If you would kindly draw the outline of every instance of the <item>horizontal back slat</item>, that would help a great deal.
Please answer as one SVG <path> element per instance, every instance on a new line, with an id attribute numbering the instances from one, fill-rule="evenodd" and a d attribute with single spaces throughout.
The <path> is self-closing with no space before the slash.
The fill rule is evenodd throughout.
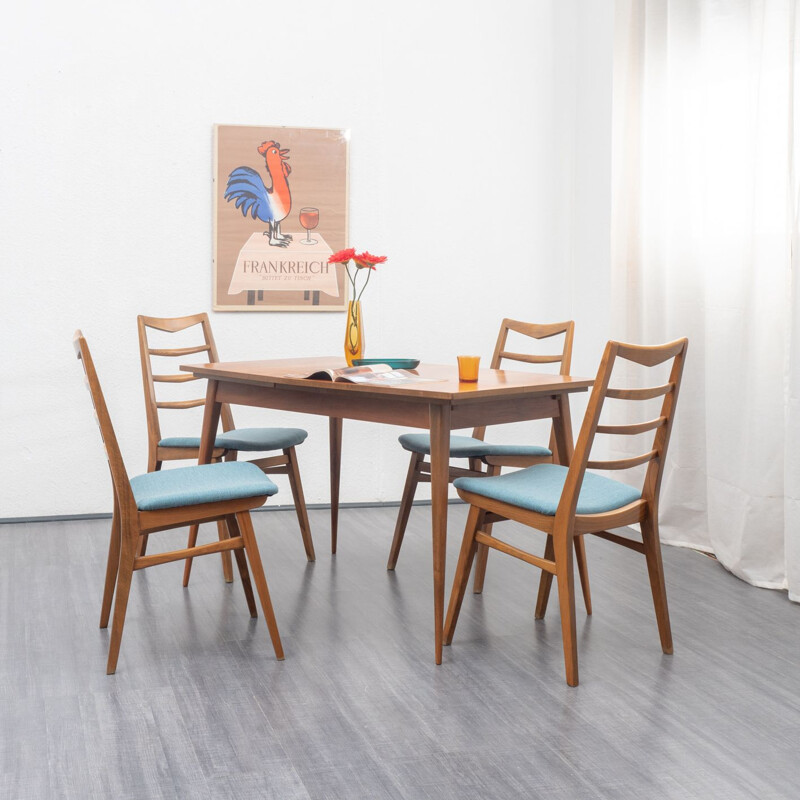
<path id="1" fill-rule="evenodd" d="M 588 461 L 587 468 L 593 469 L 610 470 L 618 470 L 627 469 L 641 465 L 650 461 L 658 455 L 658 450 L 652 450 L 649 452 L 641 455 L 623 459 L 603 461 Z"/>
<path id="2" fill-rule="evenodd" d="M 188 409 L 203 406 L 205 403 L 205 399 L 199 399 L 195 400 L 175 401 L 160 401 L 156 403 L 157 408 L 164 409 Z"/>
<path id="3" fill-rule="evenodd" d="M 150 328 L 166 332 L 175 333 L 186 329 L 202 322 L 204 316 L 202 313 L 189 316 L 176 318 L 159 318 L 144 316 L 140 317 L 144 325 Z"/>
<path id="4" fill-rule="evenodd" d="M 552 355 L 533 355 L 502 351 L 499 356 L 503 359 L 508 359 L 533 364 L 560 363 L 562 360 L 562 354 Z"/>
<path id="5" fill-rule="evenodd" d="M 653 367 L 677 356 L 684 348 L 687 340 L 683 339 L 656 347 L 618 343 L 617 356 L 624 359 L 649 367 Z"/>
<path id="6" fill-rule="evenodd" d="M 211 350 L 210 345 L 201 345 L 199 346 L 169 349 L 148 349 L 148 353 L 152 355 L 170 357 L 178 357 Z"/>
<path id="7" fill-rule="evenodd" d="M 654 387 L 627 389 L 608 389 L 606 392 L 606 397 L 615 399 L 632 400 L 646 400 L 665 395 L 674 390 L 674 384 L 671 382 L 660 386 Z"/>
<path id="8" fill-rule="evenodd" d="M 557 323 L 545 324 L 527 323 L 515 320 L 505 319 L 502 323 L 507 329 L 533 338 L 540 339 L 548 338 L 566 332 L 570 323 Z"/>
<path id="9" fill-rule="evenodd" d="M 666 424 L 666 417 L 659 417 L 659 418 L 640 423 L 624 425 L 597 425 L 596 433 L 627 435 L 635 435 L 654 430 Z"/>
<path id="10" fill-rule="evenodd" d="M 199 377 L 189 373 L 183 373 L 179 374 L 159 375 L 152 375 L 152 381 L 170 383 L 182 383 L 195 380 L 199 380 Z"/>

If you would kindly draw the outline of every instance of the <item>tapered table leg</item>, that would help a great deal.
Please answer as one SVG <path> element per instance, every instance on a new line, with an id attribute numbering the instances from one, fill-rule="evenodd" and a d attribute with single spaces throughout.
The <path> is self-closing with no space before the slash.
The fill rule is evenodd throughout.
<path id="1" fill-rule="evenodd" d="M 553 430 L 556 445 L 555 462 L 564 466 L 568 466 L 572 457 L 574 448 L 569 399 L 568 394 L 560 394 L 557 399 L 559 411 L 558 417 L 553 418 Z"/>
<path id="2" fill-rule="evenodd" d="M 333 555 L 337 552 L 339 497 L 341 460 L 342 430 L 343 419 L 332 417 L 329 420 L 330 466 L 331 508 L 331 551 Z"/>
<path id="3" fill-rule="evenodd" d="M 221 409 L 221 404 L 216 401 L 218 382 L 214 380 L 208 381 L 201 437 L 201 442 L 199 450 L 198 464 L 202 465 L 210 463 L 219 422 Z"/>
<path id="4" fill-rule="evenodd" d="M 447 528 L 447 507 L 449 475 L 450 429 L 450 405 L 430 405 L 431 468 L 432 526 L 434 605 L 435 644 L 435 664 L 441 664 L 442 660 L 444 609 L 444 596 Z"/>
<path id="5" fill-rule="evenodd" d="M 221 405 L 216 399 L 218 382 L 210 379 L 208 382 L 199 453 L 198 464 L 202 465 L 210 463 L 219 422 L 221 410 Z M 223 572 L 226 582 L 233 582 L 232 565 L 230 551 L 221 553 Z M 227 528 L 219 522 L 218 528 L 221 539 L 227 536 Z M 188 574 L 185 573 L 184 586 L 188 585 Z"/>

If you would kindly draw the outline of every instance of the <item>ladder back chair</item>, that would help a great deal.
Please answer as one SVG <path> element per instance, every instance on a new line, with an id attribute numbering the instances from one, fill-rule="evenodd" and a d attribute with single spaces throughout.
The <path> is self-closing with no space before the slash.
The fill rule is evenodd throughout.
<path id="1" fill-rule="evenodd" d="M 266 499 L 277 492 L 277 487 L 259 468 L 250 463 L 224 462 L 142 474 L 133 478 L 128 477 L 87 342 L 79 329 L 75 334 L 73 341 L 77 357 L 82 363 L 110 468 L 114 498 L 114 509 L 99 627 L 107 628 L 113 599 L 114 610 L 107 665 L 107 675 L 116 671 L 133 571 L 190 557 L 223 552 L 234 552 L 251 618 L 258 616 L 248 567 L 249 563 L 276 656 L 281 661 L 284 657 L 277 625 L 249 512 L 265 503 Z M 216 520 L 222 520 L 227 528 L 225 537 L 218 542 L 150 555 L 138 555 L 141 536 L 169 529 Z"/>
<path id="2" fill-rule="evenodd" d="M 673 649 L 658 528 L 658 505 L 660 488 L 688 344 L 686 338 L 662 345 L 646 346 L 607 342 L 570 467 L 545 463 L 496 477 L 457 479 L 455 485 L 461 498 L 471 504 L 445 624 L 445 644 L 451 644 L 477 546 L 481 544 L 519 558 L 543 570 L 534 617 L 541 620 L 545 613 L 553 575 L 557 579 L 567 684 L 578 686 L 578 674 L 572 542 L 590 533 L 645 555 L 658 629 L 663 652 L 670 655 Z M 608 388 L 616 360 L 624 359 L 649 368 L 672 361 L 668 383 L 647 388 Z M 640 455 L 614 460 L 595 461 L 589 458 L 596 434 L 641 435 L 655 431 L 651 445 Z M 548 534 L 545 556 L 541 558 L 504 542 L 484 530 L 487 523 L 515 520 Z M 642 422 L 623 425 L 599 424 L 605 398 L 636 402 L 664 396 L 658 417 Z M 587 470 L 624 470 L 647 464 L 642 490 Z M 609 530 L 639 523 L 642 541 L 622 537 Z"/>
<path id="3" fill-rule="evenodd" d="M 205 398 L 172 401 L 157 399 L 156 383 L 183 383 L 200 379 L 189 373 L 161 374 L 154 372 L 152 357 L 175 358 L 204 353 L 209 362 L 218 362 L 219 358 L 208 315 L 200 313 L 195 315 L 173 318 L 138 316 L 139 343 L 148 428 L 148 472 L 160 471 L 163 461 L 197 459 L 199 455 L 200 436 L 183 436 L 162 438 L 159 410 L 193 408 L 205 405 Z M 221 413 L 222 431 L 216 438 L 211 461 L 236 461 L 239 451 L 266 452 L 280 450 L 282 454 L 252 460 L 265 474 L 284 474 L 288 476 L 307 559 L 314 562 L 315 554 L 295 447 L 306 439 L 307 431 L 297 428 L 255 428 L 235 429 L 230 406 L 224 404 Z M 177 333 L 199 325 L 202 342 L 196 346 L 169 348 L 151 347 L 147 331 L 156 330 L 165 333 Z M 223 553 L 223 568 L 226 580 L 233 580 L 229 553 Z M 190 557 L 185 563 L 183 585 L 188 586 L 192 562 Z M 192 525 L 189 535 L 189 547 L 195 546 L 199 526 Z M 146 555 L 147 537 L 142 536 L 140 555 Z M 218 522 L 220 539 L 227 535 L 224 523 Z"/>
<path id="4" fill-rule="evenodd" d="M 501 324 L 490 365 L 490 369 L 503 369 L 509 361 L 530 364 L 558 364 L 560 375 L 570 375 L 574 330 L 574 321 L 545 324 L 528 323 L 504 318 Z M 554 454 L 556 450 L 555 438 L 552 428 L 548 447 L 533 445 L 497 445 L 484 441 L 486 426 L 473 428 L 472 436 L 451 436 L 450 459 L 467 458 L 468 468 L 450 465 L 449 478 L 451 483 L 460 477 L 478 477 L 499 475 L 503 466 L 524 467 L 540 463 L 564 462 L 564 458 Z M 403 434 L 398 438 L 402 447 L 411 452 L 410 461 L 387 566 L 389 570 L 395 569 L 417 487 L 420 482 L 430 482 L 430 462 L 425 457 L 430 455 L 430 435 L 426 433 Z M 542 355 L 513 352 L 506 349 L 510 331 L 538 341 L 558 336 L 564 336 L 561 352 Z M 591 614 L 591 602 L 587 570 L 581 540 L 576 540 L 577 555 L 587 612 Z M 480 544 L 473 589 L 476 594 L 483 590 L 488 553 L 488 548 Z"/>

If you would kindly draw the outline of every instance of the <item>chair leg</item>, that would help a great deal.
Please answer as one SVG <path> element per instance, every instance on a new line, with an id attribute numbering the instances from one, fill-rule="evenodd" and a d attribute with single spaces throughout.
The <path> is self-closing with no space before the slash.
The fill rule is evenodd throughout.
<path id="1" fill-rule="evenodd" d="M 233 551 L 238 567 L 242 585 L 250 614 L 251 618 L 256 618 L 258 616 L 246 558 L 243 549 L 237 549 Z M 239 528 L 234 515 L 230 515 L 226 520 L 231 539 L 241 536 L 241 532 Z"/>
<path id="2" fill-rule="evenodd" d="M 199 526 L 198 524 L 192 524 L 190 528 L 187 544 L 187 548 L 191 548 L 195 546 L 197 541 Z M 192 567 L 193 559 L 194 558 L 190 557 L 185 560 L 183 580 L 183 588 L 188 587 Z"/>
<path id="3" fill-rule="evenodd" d="M 304 546 L 308 562 L 315 562 L 315 553 L 300 475 L 295 447 L 291 447 L 283 451 L 288 463 L 288 475 Z"/>
<path id="4" fill-rule="evenodd" d="M 555 558 L 562 631 L 566 676 L 568 686 L 578 686 L 577 635 L 576 629 L 573 561 L 573 545 L 571 532 L 556 529 L 552 537 Z"/>
<path id="5" fill-rule="evenodd" d="M 226 583 L 233 583 L 233 572 L 231 555 L 231 551 L 224 551 L 221 553 L 222 561 L 223 575 Z M 226 524 L 221 520 L 217 520 L 218 537 L 220 541 L 230 538 Z"/>
<path id="6" fill-rule="evenodd" d="M 116 670 L 132 579 L 134 562 L 139 544 L 139 537 L 134 538 L 130 532 L 123 529 L 121 533 L 121 548 L 118 577 L 115 597 L 113 618 L 107 665 L 107 674 L 114 674 Z"/>
<path id="7" fill-rule="evenodd" d="M 658 526 L 656 519 L 648 515 L 641 523 L 641 527 L 649 577 L 660 638 L 663 652 L 667 654 L 673 654 L 673 646 L 666 591 Z"/>
<path id="8" fill-rule="evenodd" d="M 489 551 L 489 547 L 480 543 L 477 547 L 475 563 L 475 573 L 473 583 L 473 593 L 478 594 L 482 593 L 484 584 Z M 484 531 L 487 535 L 491 535 L 491 525 L 487 525 Z"/>
<path id="9" fill-rule="evenodd" d="M 535 619 L 543 619 L 545 615 L 548 603 L 553 577 L 552 573 L 542 570 L 540 577 L 539 587 L 535 611 Z M 554 552 L 553 537 L 548 535 L 545 547 L 544 558 L 549 561 L 553 561 L 555 557 Z"/>
<path id="10" fill-rule="evenodd" d="M 121 547 L 120 538 L 120 512 L 115 491 L 114 493 L 114 508 L 108 554 L 104 590 L 101 609 L 100 628 L 106 628 L 108 624 L 119 566 L 120 551 Z"/>
<path id="11" fill-rule="evenodd" d="M 581 585 L 584 602 L 587 615 L 592 615 L 592 608 L 590 586 L 586 556 L 584 536 L 574 536 L 574 546 L 575 554 Z"/>
<path id="12" fill-rule="evenodd" d="M 477 556 L 475 562 L 475 573 L 473 583 L 473 593 L 478 594 L 482 593 L 483 589 L 488 558 L 490 547 L 480 544 L 477 547 Z M 502 467 L 494 466 L 489 466 L 487 470 L 487 477 L 492 477 L 500 474 Z M 492 524 L 487 524 L 483 530 L 486 535 L 491 536 Z"/>
<path id="13" fill-rule="evenodd" d="M 587 615 L 592 615 L 592 609 L 590 587 L 584 541 L 582 536 L 574 536 L 574 543 L 575 555 L 581 583 L 583 597 Z M 552 574 L 542 570 L 535 612 L 535 619 L 543 619 L 545 615 L 552 583 Z M 552 545 L 552 537 L 548 536 L 544 556 L 548 560 L 553 560 L 554 556 Z"/>
<path id="14" fill-rule="evenodd" d="M 241 512 L 236 515 L 237 522 L 241 531 L 252 573 L 277 660 L 284 660 L 284 655 L 276 620 L 273 609 L 258 547 L 249 512 Z"/>
<path id="15" fill-rule="evenodd" d="M 399 555 L 418 483 L 418 467 L 423 458 L 422 454 L 412 453 L 403 492 L 386 570 L 394 570 Z"/>
<path id="16" fill-rule="evenodd" d="M 444 627 L 444 645 L 451 645 L 467 585 L 472 564 L 476 550 L 475 536 L 481 525 L 485 515 L 484 511 L 476 506 L 471 506 L 468 517 L 458 561 L 446 619 Z"/>
<path id="17" fill-rule="evenodd" d="M 137 547 L 137 555 L 140 557 L 146 555 L 149 537 L 149 534 L 142 534 L 140 537 Z M 148 472 L 160 471 L 162 465 L 161 461 L 148 460 Z"/>

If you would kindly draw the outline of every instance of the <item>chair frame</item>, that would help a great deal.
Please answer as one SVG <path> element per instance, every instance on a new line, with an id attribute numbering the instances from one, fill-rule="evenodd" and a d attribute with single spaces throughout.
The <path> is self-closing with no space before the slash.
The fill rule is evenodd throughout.
<path id="1" fill-rule="evenodd" d="M 194 354 L 207 353 L 209 362 L 219 362 L 219 356 L 207 313 L 174 318 L 160 318 L 141 315 L 137 316 L 140 354 L 148 429 L 148 472 L 160 470 L 164 461 L 198 459 L 200 448 L 166 447 L 158 445 L 162 438 L 158 410 L 163 409 L 186 409 L 205 405 L 205 398 L 167 402 L 157 400 L 155 383 L 183 383 L 200 379 L 189 373 L 153 374 L 151 356 L 168 357 L 183 357 Z M 282 454 L 251 460 L 266 474 L 283 474 L 288 475 L 306 555 L 309 562 L 316 561 L 314 548 L 295 447 L 282 449 Z M 148 339 L 148 327 L 172 334 L 187 329 L 200 324 L 204 343 L 198 346 L 179 348 L 151 348 Z M 235 461 L 239 450 L 214 448 L 211 461 Z M 224 432 L 236 429 L 229 404 L 223 404 L 221 411 L 222 428 Z M 230 554 L 226 552 L 222 555 L 225 580 L 230 583 L 233 579 Z M 184 570 L 183 585 L 188 586 L 192 564 L 191 558 L 187 558 Z M 190 527 L 188 547 L 195 546 L 198 534 L 198 525 Z M 226 537 L 225 524 L 220 521 L 217 526 L 220 539 Z M 141 539 L 140 555 L 146 555 L 147 535 Z"/>
<path id="2" fill-rule="evenodd" d="M 573 567 L 572 560 L 573 543 L 590 533 L 645 555 L 662 651 L 671 655 L 673 648 L 658 527 L 658 505 L 665 458 L 672 428 L 688 343 L 686 338 L 665 344 L 649 347 L 610 341 L 606 346 L 555 516 L 547 516 L 459 489 L 459 496 L 471 504 L 445 624 L 445 644 L 451 644 L 477 546 L 481 544 L 519 558 L 543 570 L 535 612 L 536 619 L 544 618 L 553 576 L 557 578 L 567 684 L 578 686 L 578 668 Z M 648 463 L 640 499 L 610 512 L 582 515 L 575 512 L 586 469 L 622 470 Z M 610 461 L 591 461 L 590 452 L 596 433 L 636 435 L 655 430 L 652 448 L 642 455 Z M 673 359 L 667 384 L 650 388 L 610 389 L 609 383 L 615 362 L 619 357 L 650 368 Z M 599 425 L 599 419 L 606 397 L 634 401 L 651 399 L 664 395 L 659 417 L 646 422 L 624 425 Z M 548 533 L 545 558 L 533 555 L 498 539 L 485 531 L 486 523 L 513 520 Z M 614 534 L 610 529 L 640 524 L 642 542 Z"/>
<path id="3" fill-rule="evenodd" d="M 559 375 L 570 375 L 574 333 L 574 321 L 543 324 L 530 323 L 504 318 L 501 324 L 490 365 L 490 369 L 501 369 L 504 361 L 515 361 L 530 364 L 560 364 Z M 449 465 L 449 483 L 460 477 L 490 477 L 499 475 L 503 466 L 516 467 L 525 467 L 540 463 L 564 463 L 566 459 L 557 452 L 556 438 L 551 426 L 549 448 L 554 456 L 531 457 L 509 456 L 490 456 L 470 458 L 468 468 Z M 430 463 L 423 454 L 412 452 L 387 565 L 388 570 L 395 570 L 417 487 L 420 482 L 430 482 Z M 508 336 L 512 331 L 537 340 L 541 340 L 564 334 L 563 348 L 561 354 L 537 355 L 506 351 Z M 576 539 L 576 559 L 578 563 L 587 613 L 591 614 L 591 599 L 588 574 L 582 540 Z M 484 584 L 489 548 L 481 544 L 478 549 L 478 556 L 473 587 L 473 593 L 482 593 Z M 473 428 L 472 437 L 484 441 L 487 426 Z M 487 523 L 486 532 L 491 534 L 491 523 Z"/>
<path id="4" fill-rule="evenodd" d="M 283 660 L 284 654 L 249 511 L 266 503 L 267 495 L 149 511 L 138 510 L 88 345 L 79 329 L 74 335 L 73 342 L 77 357 L 82 363 L 106 453 L 112 480 L 114 507 L 100 618 L 100 629 L 108 626 L 113 600 L 114 610 L 107 665 L 107 675 L 116 672 L 133 572 L 160 564 L 213 553 L 233 553 L 236 559 L 248 608 L 253 619 L 258 616 L 248 568 L 249 562 L 277 660 Z M 150 555 L 139 555 L 139 545 L 142 537 L 156 532 L 216 520 L 223 521 L 225 534 L 218 542 Z"/>

